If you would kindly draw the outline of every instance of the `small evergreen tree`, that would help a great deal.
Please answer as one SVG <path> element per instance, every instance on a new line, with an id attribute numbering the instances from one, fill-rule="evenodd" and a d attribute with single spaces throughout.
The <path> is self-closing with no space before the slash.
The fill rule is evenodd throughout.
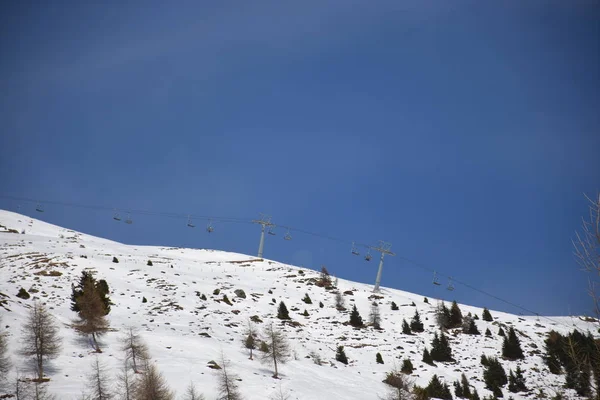
<path id="1" fill-rule="evenodd" d="M 401 372 L 405 374 L 412 374 L 412 373 L 414 370 L 414 368 L 410 359 L 406 358 L 405 358 L 402 365 Z"/>
<path id="2" fill-rule="evenodd" d="M 459 381 L 455 381 L 453 384 L 455 393 L 455 395 L 457 398 L 461 398 L 465 397 L 461 383 Z"/>
<path id="3" fill-rule="evenodd" d="M 307 292 L 302 300 L 303 301 L 307 304 L 312 304 L 312 301 L 309 295 L 308 294 Z"/>
<path id="4" fill-rule="evenodd" d="M 147 266 L 153 266 L 153 264 L 151 260 L 148 260 L 147 262 Z"/>
<path id="5" fill-rule="evenodd" d="M 497 358 L 493 357 L 485 357 L 484 371 L 483 375 L 485 384 L 487 389 L 495 393 L 497 393 L 500 389 L 500 397 L 502 397 L 500 388 L 501 389 L 508 381 L 505 371 L 500 363 Z M 482 356 L 482 364 L 484 360 Z"/>
<path id="6" fill-rule="evenodd" d="M 376 362 L 379 364 L 384 364 L 384 362 L 380 353 L 378 353 L 380 352 L 376 353 Z"/>
<path id="7" fill-rule="evenodd" d="M 319 307 L 322 308 L 324 308 L 324 304 L 320 301 L 319 303 Z"/>
<path id="8" fill-rule="evenodd" d="M 427 297 L 424 297 L 424 303 L 427 303 L 428 305 L 429 302 Z"/>
<path id="9" fill-rule="evenodd" d="M 305 309 L 302 315 L 306 317 L 310 316 L 309 315 L 308 311 Z"/>
<path id="10" fill-rule="evenodd" d="M 498 335 L 502 337 L 505 337 L 505 333 L 502 327 L 500 326 L 498 331 Z"/>
<path id="11" fill-rule="evenodd" d="M 520 345 L 520 342 L 513 327 L 509 328 L 508 336 L 503 339 L 502 353 L 503 357 L 511 360 L 522 359 L 524 358 L 524 355 Z"/>
<path id="12" fill-rule="evenodd" d="M 509 391 L 515 393 L 523 391 L 528 391 L 525 383 L 525 379 L 523 375 L 523 371 L 521 369 L 518 365 L 514 374 L 512 370 L 510 370 L 508 382 L 509 383 L 508 388 Z"/>
<path id="13" fill-rule="evenodd" d="M 423 356 L 422 361 L 423 362 L 429 365 L 434 365 L 434 363 L 430 353 L 426 347 L 423 352 Z"/>
<path id="14" fill-rule="evenodd" d="M 491 322 L 493 321 L 493 317 L 491 315 L 490 311 L 486 308 L 485 307 L 482 313 L 482 318 L 484 321 Z"/>
<path id="15" fill-rule="evenodd" d="M 488 329 L 490 328 L 486 328 L 485 335 L 487 337 L 492 337 L 492 334 L 490 330 Z"/>
<path id="16" fill-rule="evenodd" d="M 402 324 L 402 333 L 405 334 L 410 335 L 412 334 L 411 329 L 409 325 L 405 319 L 403 319 Z"/>
<path id="17" fill-rule="evenodd" d="M 461 376 L 461 386 L 464 398 L 471 398 L 472 394 L 471 393 L 469 381 L 464 373 L 462 373 Z"/>
<path id="18" fill-rule="evenodd" d="M 350 315 L 350 319 L 349 321 L 351 326 L 356 327 L 363 327 L 363 321 L 357 309 L 355 304 L 354 304 Z"/>
<path id="19" fill-rule="evenodd" d="M 450 346 L 447 338 L 442 332 L 439 337 L 436 331 L 433 339 L 431 343 L 432 349 L 430 353 L 431 357 L 434 361 L 452 361 L 452 354 Z"/>
<path id="20" fill-rule="evenodd" d="M 420 316 L 417 310 L 415 310 L 415 314 L 412 319 L 410 324 L 410 328 L 412 332 L 422 332 L 424 331 L 424 327 L 422 322 L 421 321 Z"/>
<path id="21" fill-rule="evenodd" d="M 479 335 L 480 333 L 474 320 L 472 317 L 465 317 L 463 320 L 463 325 L 462 332 L 466 334 Z"/>
<path id="22" fill-rule="evenodd" d="M 453 398 L 447 385 L 441 382 L 436 374 L 434 374 L 426 388 L 426 392 L 427 396 L 447 400 L 445 399 L 452 400 Z"/>
<path id="23" fill-rule="evenodd" d="M 97 282 L 90 271 L 84 270 L 77 285 L 72 285 L 71 304 L 71 310 L 75 312 L 80 312 L 80 308 L 78 304 L 78 299 L 83 296 L 86 290 L 96 292 L 100 299 L 103 305 L 103 315 L 107 315 L 110 311 L 110 307 L 112 303 L 108 296 L 109 292 L 109 287 L 106 281 L 102 279 Z"/>
<path id="24" fill-rule="evenodd" d="M 348 360 L 344 350 L 344 346 L 338 346 L 336 354 L 336 360 L 346 365 L 348 364 Z"/>
<path id="25" fill-rule="evenodd" d="M 435 313 L 436 322 L 441 329 L 447 329 L 451 327 L 451 321 L 450 310 L 446 307 L 444 302 L 441 302 L 438 306 Z"/>
<path id="26" fill-rule="evenodd" d="M 284 302 L 282 301 L 281 301 L 278 308 L 277 318 L 284 320 L 289 320 L 290 318 L 288 310 Z"/>
<path id="27" fill-rule="evenodd" d="M 119 259 L 118 261 L 117 257 L 113 256 L 112 262 L 115 263 L 119 263 Z"/>
<path id="28" fill-rule="evenodd" d="M 462 313 L 456 301 L 453 301 L 450 311 L 450 320 L 449 327 L 452 328 L 460 327 L 462 325 L 463 319 Z"/>
<path id="29" fill-rule="evenodd" d="M 399 310 L 399 309 L 395 302 L 392 301 L 391 306 L 391 310 L 395 311 L 398 310 Z"/>
<path id="30" fill-rule="evenodd" d="M 471 395 L 470 400 L 480 400 L 480 397 L 478 393 L 476 388 L 473 388 L 473 391 Z"/>

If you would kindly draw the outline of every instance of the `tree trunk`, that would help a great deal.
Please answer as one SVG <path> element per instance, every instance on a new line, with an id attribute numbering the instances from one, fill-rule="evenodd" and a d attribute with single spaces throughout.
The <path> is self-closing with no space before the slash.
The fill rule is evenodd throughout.
<path id="1" fill-rule="evenodd" d="M 277 357 L 276 359 L 275 353 L 273 357 L 274 363 L 275 374 L 273 376 L 274 378 L 278 378 L 277 361 Z"/>

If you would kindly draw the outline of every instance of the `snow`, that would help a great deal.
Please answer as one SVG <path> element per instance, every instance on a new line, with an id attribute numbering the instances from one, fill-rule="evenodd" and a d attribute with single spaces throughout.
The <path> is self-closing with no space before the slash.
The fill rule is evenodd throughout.
<path id="1" fill-rule="evenodd" d="M 117 341 L 129 326 L 139 327 L 153 360 L 180 398 L 191 381 L 209 400 L 216 397 L 217 373 L 207 367 L 207 361 L 220 359 L 222 352 L 231 362 L 230 370 L 241 377 L 240 388 L 246 400 L 266 399 L 281 386 L 290 393 L 292 399 L 348 399 L 375 400 L 386 393 L 385 375 L 395 364 L 399 369 L 403 358 L 409 357 L 416 369 L 412 376 L 417 384 L 425 386 L 434 373 L 451 385 L 464 372 L 482 397 L 491 393 L 484 388 L 480 354 L 501 356 L 502 338 L 497 335 L 499 324 L 517 329 L 526 358 L 521 361 L 501 361 L 506 371 L 521 365 L 533 398 L 542 387 L 549 397 L 564 384 L 564 377 L 550 374 L 541 357 L 547 332 L 554 330 L 565 333 L 575 328 L 595 332 L 596 324 L 577 318 L 564 317 L 540 318 L 514 315 L 491 310 L 495 322 L 475 321 L 482 335 L 476 336 L 449 333 L 449 337 L 456 363 L 438 363 L 434 368 L 421 362 L 423 347 L 429 348 L 435 331 L 433 313 L 437 301 L 430 299 L 428 305 L 422 296 L 383 286 L 378 300 L 383 330 L 377 331 L 370 327 L 358 330 L 343 324 L 349 317 L 349 311 L 341 313 L 334 308 L 334 292 L 307 283 L 309 278 L 318 278 L 318 272 L 247 255 L 219 251 L 145 246 L 131 246 L 87 235 L 0 209 L 0 300 L 8 300 L 0 309 L 3 324 L 9 333 L 9 351 L 14 364 L 24 371 L 28 363 L 18 354 L 20 330 L 33 299 L 38 298 L 47 305 L 60 324 L 63 348 L 60 356 L 48 364 L 49 391 L 61 399 L 75 399 L 81 395 L 95 355 L 91 346 L 69 327 L 76 314 L 70 310 L 71 284 L 77 282 L 82 270 L 92 269 L 98 279 L 106 279 L 111 289 L 110 297 L 114 304 L 108 318 L 113 330 L 102 338 L 100 359 L 114 374 L 122 364 L 123 356 Z M 264 322 L 256 325 L 259 331 L 271 321 L 285 331 L 295 357 L 279 368 L 281 380 L 273 379 L 271 366 L 250 359 L 242 345 L 243 333 L 249 317 L 257 314 Z M 354 293 L 343 297 L 349 310 L 354 303 L 366 322 L 372 301 L 372 286 L 339 279 L 338 289 Z M 427 331 L 410 336 L 402 334 L 402 318 L 410 322 L 415 310 L 414 301 Z M 293 320 L 301 323 L 300 327 L 285 325 L 275 318 L 280 300 L 285 302 Z M 342 344 L 350 361 L 347 366 L 335 361 L 335 349 Z M 39 289 L 28 301 L 16 298 L 20 287 Z M 460 304 L 463 316 L 470 312 L 481 316 L 482 309 Z M 306 356 L 314 350 L 327 364 L 319 366 Z M 62 276 L 35 276 L 42 269 L 61 271 Z M 505 398 L 526 399 L 528 394 L 511 394 L 504 387 Z M 232 306 L 217 301 L 224 293 L 233 302 Z M 235 289 L 244 289 L 247 299 L 236 298 Z M 375 362 L 376 352 L 383 354 L 384 366 Z M 300 300 L 309 293 L 313 304 L 309 305 Z M 392 300 L 401 308 L 397 312 L 390 309 Z M 483 335 L 487 327 L 493 332 L 492 339 Z M 199 293 L 207 295 L 207 301 L 200 300 Z M 222 291 L 218 296 L 212 294 L 217 287 Z M 306 308 L 310 317 L 300 315 Z M 569 398 L 575 398 L 574 392 L 568 391 Z M 111 262 L 114 255 L 120 263 Z M 153 266 L 145 265 L 152 259 Z"/>

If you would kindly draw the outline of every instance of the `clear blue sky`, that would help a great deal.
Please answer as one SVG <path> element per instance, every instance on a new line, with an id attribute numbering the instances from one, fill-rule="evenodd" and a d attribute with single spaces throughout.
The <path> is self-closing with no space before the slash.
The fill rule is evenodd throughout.
<path id="1" fill-rule="evenodd" d="M 263 212 L 273 215 L 273 222 L 345 239 L 375 244 L 380 238 L 391 242 L 396 253 L 542 314 L 590 313 L 586 277 L 574 262 L 570 241 L 588 207 L 583 195 L 600 191 L 600 7 L 598 1 L 320 1 L 202 2 L 4 2 L 0 8 L 0 194 L 131 209 L 252 218 Z M 217 223 L 212 236 L 203 231 L 204 221 L 195 229 L 186 228 L 185 220 L 134 215 L 134 225 L 114 222 L 108 212 L 47 205 L 40 219 L 127 243 L 205 247 L 255 254 L 259 237 L 258 225 Z M 295 233 L 292 242 L 282 240 L 282 232 L 267 239 L 265 257 L 319 269 L 323 263 L 339 277 L 373 283 L 378 263 L 351 256 L 349 245 Z M 520 311 L 459 285 L 453 293 L 433 287 L 431 274 L 398 257 L 387 259 L 382 284 L 427 295 L 514 312 Z M 0 208 L 15 210 L 17 202 L 0 198 Z M 22 203 L 24 212 L 34 215 L 33 204 Z"/>

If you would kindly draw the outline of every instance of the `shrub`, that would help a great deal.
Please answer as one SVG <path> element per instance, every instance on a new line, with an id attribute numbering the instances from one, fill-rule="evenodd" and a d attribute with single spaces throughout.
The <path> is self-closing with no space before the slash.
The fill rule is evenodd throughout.
<path id="1" fill-rule="evenodd" d="M 399 310 L 399 308 L 396 304 L 396 303 L 392 301 L 391 306 L 391 310 L 395 310 L 393 311 Z"/>
<path id="2" fill-rule="evenodd" d="M 429 303 L 428 298 L 426 297 L 424 297 L 424 303 Z"/>
<path id="3" fill-rule="evenodd" d="M 324 308 L 324 304 L 320 301 L 319 303 L 319 307 L 322 308 Z"/>
<path id="4" fill-rule="evenodd" d="M 488 329 L 490 328 L 486 328 L 485 335 L 487 337 L 492 337 L 492 334 L 490 330 Z"/>
<path id="5" fill-rule="evenodd" d="M 227 295 L 225 294 L 224 293 L 222 300 L 225 304 L 227 304 L 231 306 L 232 304 L 230 300 L 229 300 Z"/>
<path id="6" fill-rule="evenodd" d="M 464 320 L 463 325 L 462 332 L 466 334 L 479 335 L 480 333 L 474 320 L 472 317 L 465 317 Z"/>
<path id="7" fill-rule="evenodd" d="M 525 384 L 525 379 L 523 375 L 523 371 L 521 369 L 518 365 L 514 374 L 511 369 L 509 374 L 508 383 L 509 383 L 508 388 L 509 391 L 515 393 L 523 391 L 527 391 L 527 388 Z"/>
<path id="8" fill-rule="evenodd" d="M 148 260 L 147 262 L 147 266 L 153 266 L 153 264 L 151 260 Z"/>
<path id="9" fill-rule="evenodd" d="M 380 353 L 378 353 L 380 352 L 376 353 L 376 362 L 379 364 L 384 364 L 384 362 Z"/>
<path id="10" fill-rule="evenodd" d="M 338 346 L 336 354 L 336 360 L 346 365 L 348 364 L 348 360 L 344 350 L 344 346 Z"/>
<path id="11" fill-rule="evenodd" d="M 147 303 L 147 301 L 146 297 L 143 297 L 142 302 L 143 303 Z"/>
<path id="12" fill-rule="evenodd" d="M 312 301 L 308 294 L 307 292 L 302 300 L 304 302 L 307 304 L 312 304 Z"/>
<path id="13" fill-rule="evenodd" d="M 119 263 L 119 259 L 118 261 L 117 257 L 113 256 L 112 261 L 114 263 Z"/>
<path id="14" fill-rule="evenodd" d="M 423 355 L 422 362 L 426 363 L 426 364 L 434 366 L 435 365 L 431 356 L 430 352 L 429 352 L 426 347 L 423 352 Z"/>
<path id="15" fill-rule="evenodd" d="M 414 370 L 414 368 L 410 359 L 405 358 L 402 365 L 401 372 L 407 374 L 412 374 L 412 373 Z"/>
<path id="16" fill-rule="evenodd" d="M 30 298 L 30 294 L 28 293 L 26 289 L 22 288 L 20 288 L 17 295 L 16 296 L 22 299 L 28 299 Z"/>
<path id="17" fill-rule="evenodd" d="M 220 289 L 216 288 L 218 289 L 216 289 L 213 291 L 213 295 L 214 295 L 216 296 L 220 294 Z"/>
<path id="18" fill-rule="evenodd" d="M 207 298 L 205 294 L 202 294 L 200 297 L 200 299 L 205 301 L 206 299 L 207 301 Z"/>
<path id="19" fill-rule="evenodd" d="M 310 316 L 309 315 L 309 314 L 306 309 L 305 309 L 302 315 L 306 317 Z"/>
<path id="20" fill-rule="evenodd" d="M 265 353 L 269 352 L 269 348 L 268 344 L 264 341 L 261 341 L 259 349 L 261 352 Z"/>
<path id="21" fill-rule="evenodd" d="M 415 310 L 415 314 L 412 319 L 410 324 L 410 328 L 412 332 L 422 332 L 424 331 L 424 327 L 419 315 L 418 310 Z"/>
<path id="22" fill-rule="evenodd" d="M 239 298 L 245 299 L 246 298 L 246 294 L 244 290 L 240 289 L 236 289 L 234 292 L 235 295 Z"/>
<path id="23" fill-rule="evenodd" d="M 500 336 L 505 337 L 505 333 L 502 327 L 499 327 L 498 334 Z"/>

